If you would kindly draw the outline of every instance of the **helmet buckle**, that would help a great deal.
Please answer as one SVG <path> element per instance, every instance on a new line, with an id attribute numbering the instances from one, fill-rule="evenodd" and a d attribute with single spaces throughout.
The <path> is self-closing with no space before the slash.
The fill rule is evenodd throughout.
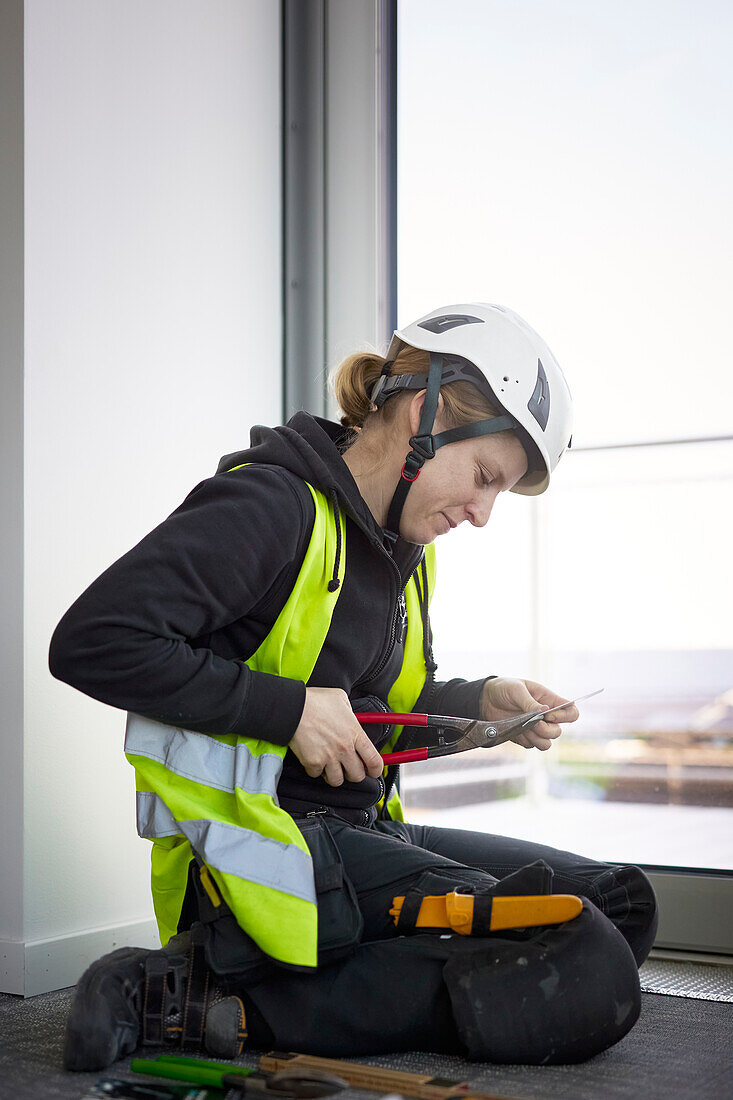
<path id="1" fill-rule="evenodd" d="M 408 460 L 414 454 L 420 457 L 422 463 L 427 460 L 435 457 L 435 453 L 434 438 L 432 434 L 425 434 L 412 436 L 409 441 L 412 448 L 412 453 L 408 456 Z"/>

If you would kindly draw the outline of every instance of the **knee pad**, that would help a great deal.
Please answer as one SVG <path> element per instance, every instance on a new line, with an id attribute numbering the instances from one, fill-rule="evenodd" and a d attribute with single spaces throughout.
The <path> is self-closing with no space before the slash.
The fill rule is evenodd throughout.
<path id="1" fill-rule="evenodd" d="M 460 942 L 457 937 L 442 973 L 450 995 L 457 1031 L 467 1050 L 467 1058 L 503 1064 L 560 1064 L 584 1061 L 621 1039 L 638 1019 L 641 1003 L 638 970 L 630 948 L 616 927 L 586 900 L 578 917 L 559 926 L 546 927 L 523 942 L 495 938 Z"/>
<path id="2" fill-rule="evenodd" d="M 616 926 L 629 944 L 638 967 L 646 959 L 655 939 L 658 923 L 658 909 L 656 897 L 651 882 L 641 869 L 631 864 L 611 868 L 594 881 L 589 892 L 590 899 Z"/>

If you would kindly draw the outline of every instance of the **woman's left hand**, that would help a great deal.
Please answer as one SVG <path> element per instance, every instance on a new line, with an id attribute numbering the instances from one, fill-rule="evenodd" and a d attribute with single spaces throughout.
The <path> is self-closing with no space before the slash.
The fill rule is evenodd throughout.
<path id="1" fill-rule="evenodd" d="M 550 748 L 553 740 L 561 734 L 560 723 L 576 721 L 579 716 L 578 708 L 566 699 L 557 695 L 542 685 L 533 681 L 503 677 L 496 677 L 485 682 L 481 698 L 481 715 L 484 720 L 497 721 L 534 710 L 547 709 L 568 703 L 567 707 L 554 711 L 547 719 L 521 731 L 511 740 L 527 749 L 535 747 L 543 751 Z"/>

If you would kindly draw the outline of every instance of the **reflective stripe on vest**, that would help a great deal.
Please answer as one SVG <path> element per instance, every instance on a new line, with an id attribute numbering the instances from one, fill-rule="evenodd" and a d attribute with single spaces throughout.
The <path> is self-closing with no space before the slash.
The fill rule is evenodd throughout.
<path id="1" fill-rule="evenodd" d="M 279 807 L 276 791 L 287 747 L 235 734 L 210 735 L 167 725 L 129 713 L 124 752 L 136 769 L 138 832 L 153 841 L 151 885 L 156 916 L 163 945 L 177 931 L 193 849 L 207 865 L 218 888 L 240 924 L 266 954 L 291 965 L 315 967 L 317 959 L 317 910 L 312 861 L 307 845 L 293 818 Z M 334 593 L 328 590 L 336 557 L 336 529 L 330 503 L 325 495 L 308 484 L 315 506 L 313 531 L 299 575 L 281 613 L 259 648 L 246 662 L 249 668 L 308 682 L 328 632 L 345 573 L 346 561 L 345 521 L 340 514 L 341 548 L 338 576 L 341 583 Z M 420 606 L 414 580 L 406 588 L 408 626 L 402 670 L 387 700 L 393 709 L 411 709 L 425 680 Z M 394 818 L 405 819 L 396 793 L 387 805 Z M 429 589 L 433 588 L 434 557 L 432 545 L 428 549 Z"/>
<path id="2" fill-rule="evenodd" d="M 315 902 L 315 891 L 311 889 L 312 876 L 308 874 L 309 855 L 294 846 L 282 845 L 258 833 L 221 822 L 205 819 L 176 821 L 160 797 L 152 792 L 138 792 L 138 830 L 141 836 L 150 839 L 183 833 L 194 851 L 198 852 L 206 864 L 211 863 L 227 874 L 282 890 L 283 875 L 290 884 L 289 892 L 298 893 L 298 884 L 305 888 L 304 900 Z"/>

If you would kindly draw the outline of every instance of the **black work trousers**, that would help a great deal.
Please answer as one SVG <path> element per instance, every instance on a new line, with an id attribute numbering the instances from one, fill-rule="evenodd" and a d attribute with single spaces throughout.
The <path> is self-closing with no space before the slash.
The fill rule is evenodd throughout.
<path id="1" fill-rule="evenodd" d="M 249 1011 L 251 1045 L 338 1057 L 412 1050 L 452 1053 L 474 1060 L 504 1063 L 557 1063 L 583 1061 L 618 1041 L 635 1024 L 640 1008 L 638 969 L 653 944 L 657 922 L 655 894 L 646 876 L 637 867 L 611 865 L 535 843 L 473 831 L 386 821 L 359 827 L 333 813 L 304 817 L 294 815 L 312 851 L 311 838 L 324 828 L 338 850 L 352 898 L 356 899 L 364 926 L 349 954 L 305 974 L 279 968 L 238 990 Z M 539 860 L 546 865 L 550 892 L 581 895 L 583 912 L 562 924 L 476 936 L 433 933 L 399 933 L 389 913 L 394 897 L 416 889 L 427 896 L 466 887 L 473 892 L 490 891 L 502 879 Z"/>

